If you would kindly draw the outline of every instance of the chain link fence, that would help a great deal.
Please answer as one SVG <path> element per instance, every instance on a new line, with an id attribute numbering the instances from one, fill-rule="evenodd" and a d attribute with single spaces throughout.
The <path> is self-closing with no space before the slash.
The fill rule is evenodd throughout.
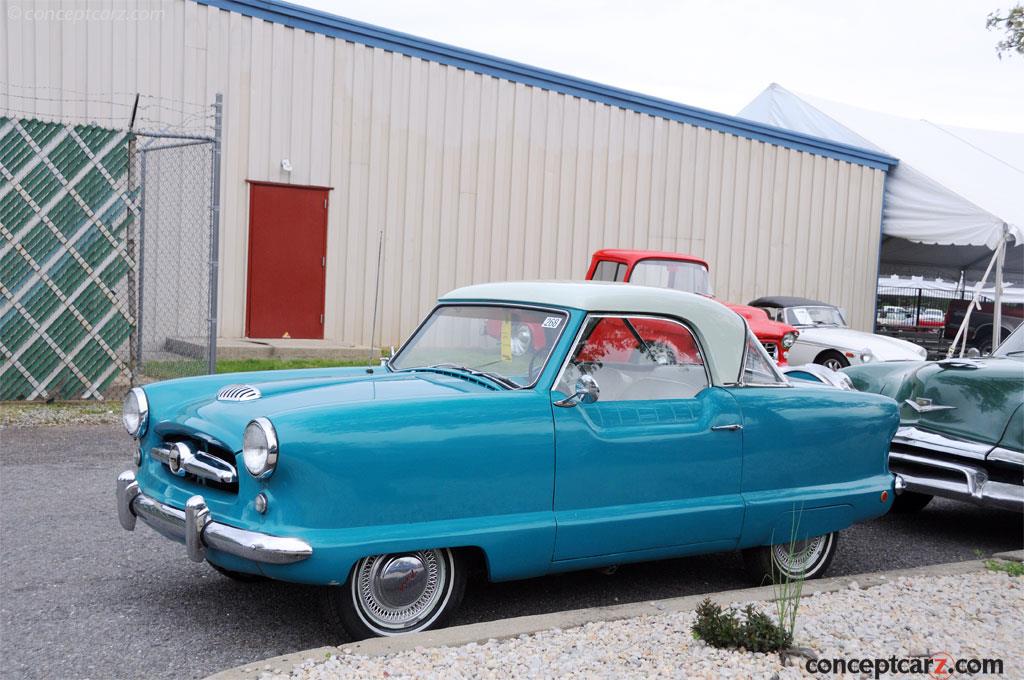
<path id="1" fill-rule="evenodd" d="M 0 114 L 0 400 L 117 399 L 132 384 L 213 371 L 216 363 L 217 236 L 221 103 L 219 94 L 214 105 L 191 112 L 190 119 L 202 131 L 132 130 L 140 100 L 136 96 L 131 122 L 119 128 L 25 117 L 10 109 Z"/>
<path id="2" fill-rule="evenodd" d="M 217 144 L 215 139 L 140 136 L 135 157 L 140 181 L 139 216 L 138 322 L 135 334 L 135 380 L 140 382 L 213 372 L 216 360 L 217 234 L 216 230 Z"/>

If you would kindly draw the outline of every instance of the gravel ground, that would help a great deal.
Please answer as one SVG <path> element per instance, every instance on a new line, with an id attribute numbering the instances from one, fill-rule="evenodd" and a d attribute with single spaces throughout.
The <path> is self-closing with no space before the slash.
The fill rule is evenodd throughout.
<path id="1" fill-rule="evenodd" d="M 257 676 L 262 680 L 317 679 L 366 677 L 415 678 L 492 678 L 576 677 L 597 678 L 779 678 L 822 677 L 808 672 L 801 657 L 792 657 L 784 664 L 778 654 L 756 654 L 714 648 L 692 637 L 693 612 L 594 623 L 567 630 L 555 629 L 511 639 L 449 648 L 423 648 L 381 657 L 369 657 L 344 652 L 323 661 L 305 661 L 286 675 L 265 672 Z M 796 638 L 799 645 L 807 647 L 823 659 L 927 657 L 943 653 L 955 659 L 1000 658 L 1010 675 L 1024 667 L 1024 620 L 1019 611 L 1024 602 L 1024 579 L 1000 573 L 988 573 L 963 576 L 902 578 L 868 590 L 852 588 L 805 598 L 801 607 Z M 773 616 L 771 603 L 756 603 L 758 608 Z M 898 616 L 880 603 L 899 603 Z"/>
<path id="2" fill-rule="evenodd" d="M 0 427 L 42 427 L 66 425 L 113 425 L 121 422 L 121 402 L 101 403 L 93 401 L 85 403 L 40 404 L 0 403 Z"/>
<path id="3" fill-rule="evenodd" d="M 320 613 L 321 589 L 274 582 L 241 585 L 187 559 L 182 546 L 165 539 L 143 525 L 130 534 L 119 527 L 114 502 L 114 478 L 131 464 L 131 441 L 118 426 L 0 427 L 0 677 L 37 678 L 201 678 L 215 671 L 285 653 L 346 642 L 344 636 L 327 628 Z M 510 617 L 743 588 L 749 585 L 738 553 L 724 553 L 624 566 L 613 577 L 587 571 L 509 583 L 470 582 L 455 625 Z M 1024 524 L 1020 515 L 938 500 L 917 516 L 887 516 L 843 532 L 829 575 L 845 575 L 953 561 L 1024 547 Z"/>

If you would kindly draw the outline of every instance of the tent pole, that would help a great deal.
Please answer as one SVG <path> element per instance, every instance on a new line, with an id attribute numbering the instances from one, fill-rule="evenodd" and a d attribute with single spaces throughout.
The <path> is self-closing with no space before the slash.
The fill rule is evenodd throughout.
<path id="1" fill-rule="evenodd" d="M 1003 269 L 1008 231 L 1008 226 L 1004 223 L 997 255 L 995 276 L 994 305 L 992 339 L 992 349 L 994 350 L 1001 343 L 1002 317 Z"/>
<path id="2" fill-rule="evenodd" d="M 981 279 L 975 284 L 971 301 L 966 310 L 965 315 L 956 334 L 952 343 L 947 351 L 947 358 L 951 358 L 957 351 L 957 345 L 961 344 L 958 355 L 962 358 L 966 350 L 967 336 L 967 331 L 969 327 L 971 314 L 976 308 L 980 310 L 979 298 L 983 287 L 989 276 L 992 271 L 994 265 L 999 258 L 1001 247 L 997 246 L 995 253 L 990 259 L 989 263 Z"/>

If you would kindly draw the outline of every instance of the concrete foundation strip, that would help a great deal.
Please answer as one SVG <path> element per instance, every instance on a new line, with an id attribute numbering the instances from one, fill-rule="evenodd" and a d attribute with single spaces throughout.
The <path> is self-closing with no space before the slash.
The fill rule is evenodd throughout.
<path id="1" fill-rule="evenodd" d="M 206 680 L 252 680 L 264 672 L 288 673 L 297 665 L 307 660 L 322 661 L 332 654 L 350 653 L 371 656 L 383 656 L 418 648 L 462 646 L 473 642 L 482 643 L 492 639 L 505 639 L 552 629 L 567 629 L 598 621 L 608 621 L 694 610 L 703 599 L 708 598 L 724 606 L 729 604 L 770 600 L 775 596 L 772 586 L 760 587 L 693 595 L 681 597 L 535 615 L 472 624 L 390 638 L 377 638 L 335 646 L 319 647 L 246 664 L 211 675 Z M 879 586 L 901 577 L 958 575 L 985 571 L 985 560 L 972 560 L 881 572 L 829 578 L 804 582 L 803 596 L 844 590 L 855 582 L 862 589 Z M 1024 550 L 993 554 L 992 559 L 1024 562 Z"/>

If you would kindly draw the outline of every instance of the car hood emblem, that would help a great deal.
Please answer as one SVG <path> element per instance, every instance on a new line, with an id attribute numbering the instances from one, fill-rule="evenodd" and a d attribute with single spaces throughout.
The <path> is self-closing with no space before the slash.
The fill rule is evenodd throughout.
<path id="1" fill-rule="evenodd" d="M 951 406 L 936 404 L 935 405 L 931 399 L 920 397 L 915 397 L 917 398 L 905 400 L 905 403 L 919 413 L 926 413 L 930 412 L 955 409 L 955 406 Z"/>

